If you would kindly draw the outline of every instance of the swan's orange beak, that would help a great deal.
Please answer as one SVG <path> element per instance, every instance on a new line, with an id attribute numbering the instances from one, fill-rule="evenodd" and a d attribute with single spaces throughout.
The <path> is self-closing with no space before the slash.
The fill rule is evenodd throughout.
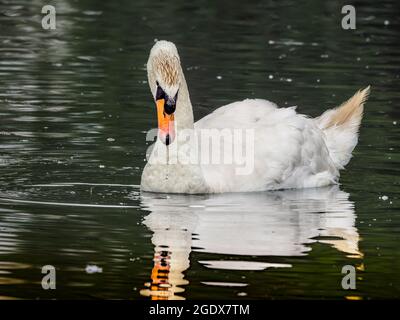
<path id="1" fill-rule="evenodd" d="M 165 99 L 163 98 L 156 101 L 157 110 L 158 126 L 159 131 L 158 132 L 159 137 L 164 144 L 168 146 L 170 144 L 174 141 L 175 137 L 174 118 L 174 114 L 172 113 L 168 114 L 165 109 Z"/>

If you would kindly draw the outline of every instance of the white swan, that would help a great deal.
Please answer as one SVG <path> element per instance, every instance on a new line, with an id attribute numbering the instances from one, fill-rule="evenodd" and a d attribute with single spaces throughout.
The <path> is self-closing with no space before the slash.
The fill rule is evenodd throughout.
<path id="1" fill-rule="evenodd" d="M 223 106 L 200 120 L 194 123 L 192 107 L 187 86 L 176 47 L 172 42 L 158 41 L 152 48 L 147 65 L 148 82 L 157 107 L 158 123 L 158 136 L 142 174 L 141 189 L 145 191 L 171 193 L 203 193 L 244 192 L 296 188 L 318 187 L 338 183 L 339 172 L 349 161 L 358 140 L 358 132 L 363 112 L 363 105 L 369 95 L 369 87 L 356 93 L 353 97 L 339 107 L 327 111 L 317 118 L 310 118 L 296 113 L 295 108 L 278 108 L 274 103 L 259 99 L 248 99 Z M 217 135 L 223 138 L 223 142 L 215 141 L 208 146 L 205 142 Z M 244 158 L 239 158 L 238 154 L 245 154 Z"/>

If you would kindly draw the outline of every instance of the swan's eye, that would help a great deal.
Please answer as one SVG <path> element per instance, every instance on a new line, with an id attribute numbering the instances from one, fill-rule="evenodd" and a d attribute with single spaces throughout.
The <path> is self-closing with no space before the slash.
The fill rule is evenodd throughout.
<path id="1" fill-rule="evenodd" d="M 178 95 L 179 89 L 174 97 L 174 101 L 176 105 L 177 101 Z"/>
<path id="2" fill-rule="evenodd" d="M 159 86 L 157 86 L 156 96 L 156 100 L 164 99 L 165 97 L 165 93 L 161 87 Z"/>
<path id="3" fill-rule="evenodd" d="M 157 100 L 164 99 L 166 95 L 165 94 L 165 93 L 161 87 L 160 87 L 158 82 L 156 82 L 157 84 L 156 99 Z"/>

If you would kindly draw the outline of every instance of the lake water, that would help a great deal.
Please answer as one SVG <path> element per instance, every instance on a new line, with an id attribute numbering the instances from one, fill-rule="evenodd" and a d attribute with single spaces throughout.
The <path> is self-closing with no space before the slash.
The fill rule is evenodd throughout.
<path id="1" fill-rule="evenodd" d="M 115 298 L 120 299 L 284 299 L 357 299 L 400 298 L 400 107 L 400 4 L 395 1 L 364 1 L 357 4 L 357 30 L 341 29 L 341 3 L 309 1 L 304 5 L 292 0 L 274 2 L 248 1 L 235 5 L 228 1 L 106 1 L 52 1 L 57 11 L 57 30 L 42 30 L 41 1 L 0 0 L 0 298 L 59 299 Z M 185 196 L 140 193 L 139 187 L 147 146 L 145 133 L 156 126 L 156 110 L 148 87 L 145 64 L 154 39 L 165 39 L 177 43 L 191 95 L 196 120 L 228 102 L 253 97 L 269 99 L 282 106 L 297 105 L 300 113 L 315 116 L 347 99 L 357 90 L 370 84 L 373 91 L 366 107 L 359 143 L 351 162 L 342 173 L 341 185 L 318 189 L 239 194 Z M 42 270 L 46 264 L 56 267 L 56 290 L 42 290 Z M 341 285 L 345 265 L 355 266 L 357 278 L 355 290 L 344 290 Z"/>

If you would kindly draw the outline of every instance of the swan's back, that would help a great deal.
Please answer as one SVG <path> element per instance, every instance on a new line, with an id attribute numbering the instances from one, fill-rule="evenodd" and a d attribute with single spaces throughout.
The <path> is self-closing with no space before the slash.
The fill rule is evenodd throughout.
<path id="1" fill-rule="evenodd" d="M 285 108 L 279 108 L 275 103 L 261 99 L 247 99 L 231 103 L 217 109 L 195 123 L 195 128 L 201 129 L 216 128 L 250 128 L 263 127 L 274 124 L 279 121 L 291 116 L 296 116 L 295 107 Z"/>
<path id="2" fill-rule="evenodd" d="M 195 128 L 202 141 L 202 132 L 212 129 L 232 130 L 232 149 L 227 148 L 221 142 L 219 160 L 229 158 L 229 154 L 233 155 L 233 164 L 219 163 L 202 164 L 203 173 L 206 181 L 214 192 L 260 191 L 287 188 L 297 188 L 323 186 L 335 182 L 338 172 L 329 156 L 329 152 L 325 144 L 323 133 L 312 119 L 296 113 L 295 107 L 285 108 L 278 108 L 275 104 L 265 100 L 257 99 L 246 99 L 246 100 L 229 104 L 218 109 L 195 123 Z M 201 152 L 207 153 L 211 150 L 207 148 L 200 148 Z M 237 151 L 241 152 L 244 157 L 234 157 Z M 245 164 L 238 164 L 238 158 L 242 159 Z M 236 129 L 238 136 L 233 135 Z M 212 154 L 215 158 L 215 149 Z"/>

